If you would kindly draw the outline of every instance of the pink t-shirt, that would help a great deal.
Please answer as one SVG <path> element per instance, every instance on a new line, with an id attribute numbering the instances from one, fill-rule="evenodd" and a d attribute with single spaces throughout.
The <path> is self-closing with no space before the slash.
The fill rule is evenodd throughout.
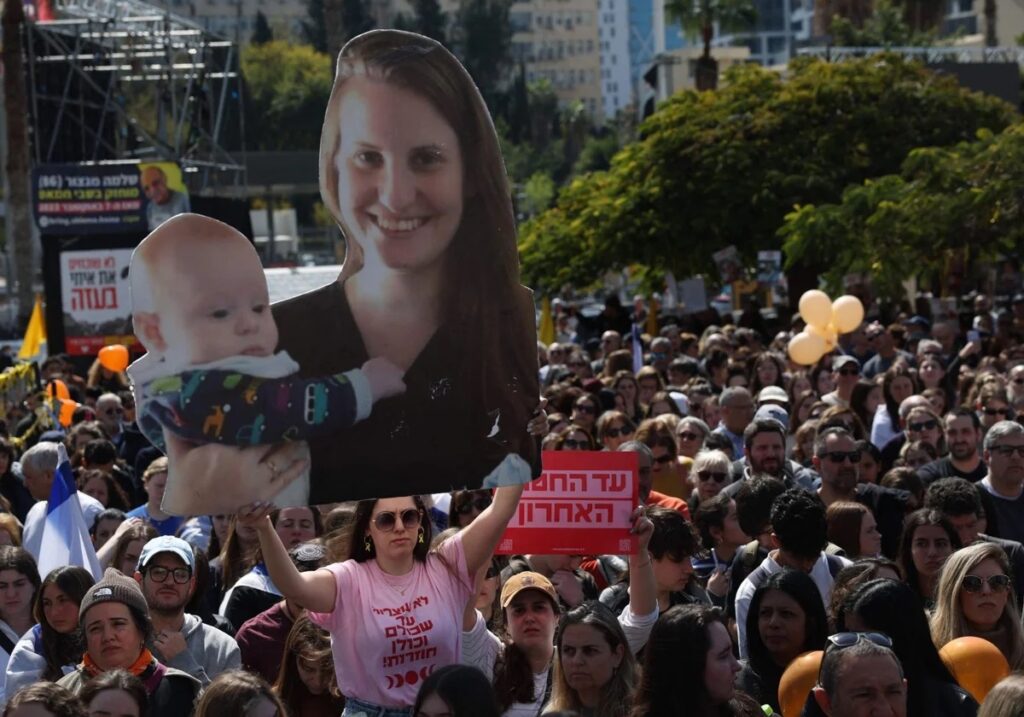
<path id="1" fill-rule="evenodd" d="M 411 572 L 403 576 L 388 575 L 379 568 L 375 560 L 360 563 L 350 560 L 328 566 L 336 579 L 337 599 L 332 613 L 308 613 L 312 621 L 330 632 L 337 682 L 343 695 L 386 707 L 407 707 L 414 704 L 420 684 L 435 668 L 459 662 L 464 608 L 473 591 L 473 581 L 468 574 L 461 533 L 444 542 L 438 551 L 441 557 L 431 554 L 424 563 L 416 561 Z"/>

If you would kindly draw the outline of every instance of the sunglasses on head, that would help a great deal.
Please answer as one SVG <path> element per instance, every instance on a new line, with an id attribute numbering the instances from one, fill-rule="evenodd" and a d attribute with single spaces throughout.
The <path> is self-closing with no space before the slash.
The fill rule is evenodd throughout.
<path id="1" fill-rule="evenodd" d="M 697 472 L 698 477 L 703 483 L 713 478 L 716 483 L 724 483 L 728 476 L 727 472 L 719 472 L 706 470 L 702 470 Z"/>
<path id="2" fill-rule="evenodd" d="M 471 501 L 463 504 L 457 508 L 458 513 L 464 515 L 468 514 L 475 509 L 480 512 L 483 511 L 491 505 L 492 499 L 488 496 L 480 496 L 475 498 Z"/>
<path id="3" fill-rule="evenodd" d="M 1007 590 L 1010 584 L 1010 578 L 1006 575 L 1000 574 L 984 578 L 974 575 L 968 575 L 963 578 L 962 585 L 963 589 L 969 593 L 977 593 L 982 591 L 984 583 L 987 582 L 989 587 L 992 592 L 1003 592 Z"/>
<path id="4" fill-rule="evenodd" d="M 394 511 L 383 511 L 377 514 L 373 519 L 373 523 L 381 532 L 390 532 L 395 530 L 399 516 L 405 529 L 410 530 L 419 526 L 422 520 L 422 512 L 420 509 L 410 508 L 397 513 Z"/>
<path id="5" fill-rule="evenodd" d="M 861 451 L 857 450 L 851 451 L 833 451 L 825 453 L 822 457 L 826 458 L 834 464 L 841 464 L 845 459 L 852 463 L 859 463 L 861 459 Z"/>
<path id="6" fill-rule="evenodd" d="M 938 427 L 938 422 L 932 418 L 921 422 L 909 423 L 908 426 L 909 430 L 913 432 L 919 432 L 925 430 L 931 430 Z"/>
<path id="7" fill-rule="evenodd" d="M 616 427 L 612 428 L 605 429 L 605 434 L 607 437 L 616 438 L 620 436 L 620 435 L 624 437 L 629 435 L 633 432 L 626 427 Z"/>
<path id="8" fill-rule="evenodd" d="M 828 642 L 827 649 L 844 649 L 857 644 L 862 641 L 867 641 L 879 646 L 891 649 L 893 645 L 892 639 L 888 636 L 882 633 L 876 632 L 842 632 L 831 635 L 827 638 Z"/>

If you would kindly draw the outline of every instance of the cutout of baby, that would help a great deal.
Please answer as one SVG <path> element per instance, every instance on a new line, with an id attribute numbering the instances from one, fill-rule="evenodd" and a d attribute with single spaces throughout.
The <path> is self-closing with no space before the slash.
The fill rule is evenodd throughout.
<path id="1" fill-rule="evenodd" d="M 130 274 L 134 330 L 149 352 L 127 368 L 135 393 L 139 428 L 153 444 L 165 450 L 168 434 L 193 444 L 214 442 L 243 447 L 298 441 L 340 432 L 369 416 L 374 402 L 405 392 L 402 370 L 385 358 L 371 358 L 361 368 L 310 380 L 298 376 L 299 365 L 284 351 L 275 351 L 279 333 L 270 309 L 266 278 L 255 248 L 239 231 L 217 220 L 196 214 L 181 214 L 164 222 L 142 241 L 131 257 Z M 266 475 L 253 476 L 253 485 L 199 485 L 189 476 L 175 476 L 172 461 L 162 505 L 164 512 L 181 515 L 233 511 L 265 494 Z M 279 507 L 308 505 L 309 470 L 270 499 Z M 278 477 L 271 462 L 271 482 Z"/>

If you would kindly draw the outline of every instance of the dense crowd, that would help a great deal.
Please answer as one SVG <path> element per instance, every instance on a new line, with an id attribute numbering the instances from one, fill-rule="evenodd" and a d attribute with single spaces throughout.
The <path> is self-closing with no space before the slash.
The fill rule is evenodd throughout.
<path id="1" fill-rule="evenodd" d="M 1019 716 L 1024 705 L 1024 677 L 1009 676 L 979 706 L 939 656 L 943 646 L 968 635 L 994 644 L 1013 671 L 1024 669 L 1024 637 L 1019 600 L 1024 584 L 1024 313 L 1024 295 L 996 311 L 979 295 L 962 315 L 896 315 L 881 323 L 871 307 L 866 321 L 816 366 L 790 363 L 784 348 L 799 319 L 769 340 L 763 326 L 692 325 L 692 320 L 662 314 L 656 336 L 629 331 L 634 322 L 649 324 L 638 303 L 631 315 L 611 298 L 601 315 L 586 317 L 559 301 L 554 308 L 558 341 L 537 347 L 545 409 L 529 426 L 545 450 L 631 451 L 638 455 L 640 507 L 632 518 L 640 549 L 633 555 L 493 555 L 523 488 L 513 487 L 282 509 L 258 502 L 233 515 L 171 516 L 160 509 L 168 461 L 138 432 L 127 378 L 96 363 L 82 376 L 65 357 L 50 357 L 38 368 L 50 392 L 59 380 L 80 404 L 69 426 L 59 426 L 44 391 L 9 409 L 0 448 L 0 660 L 7 714 L 176 715 L 190 714 L 303 715 L 752 715 L 782 713 L 780 683 L 787 666 L 805 652 L 825 651 L 816 685 L 804 698 L 803 715 Z M 98 581 L 81 565 L 38 574 L 41 534 L 61 444 L 74 466 L 80 504 L 104 573 Z"/>

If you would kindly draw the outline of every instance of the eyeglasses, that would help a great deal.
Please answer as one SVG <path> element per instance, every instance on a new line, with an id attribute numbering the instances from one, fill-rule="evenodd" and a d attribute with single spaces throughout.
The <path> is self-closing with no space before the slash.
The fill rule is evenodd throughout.
<path id="1" fill-rule="evenodd" d="M 727 479 L 728 475 L 726 472 L 718 472 L 703 470 L 697 472 L 698 477 L 703 483 L 713 478 L 716 483 L 722 483 Z"/>
<path id="2" fill-rule="evenodd" d="M 856 368 L 844 368 L 837 371 L 838 374 L 842 376 L 860 376 L 860 370 Z"/>
<path id="3" fill-rule="evenodd" d="M 829 459 L 834 464 L 841 464 L 845 459 L 853 463 L 859 463 L 861 459 L 861 451 L 857 450 L 851 451 L 835 451 L 824 453 L 821 457 Z"/>
<path id="4" fill-rule="evenodd" d="M 462 515 L 468 515 L 473 509 L 482 512 L 492 504 L 492 499 L 488 496 L 479 496 L 473 500 L 458 507 L 457 512 Z"/>
<path id="5" fill-rule="evenodd" d="M 984 583 L 987 582 L 991 591 L 997 593 L 1006 591 L 1010 583 L 1010 578 L 1006 575 L 1000 574 L 984 578 L 974 575 L 968 575 L 963 578 L 962 585 L 963 589 L 969 593 L 978 593 L 982 591 Z"/>
<path id="6" fill-rule="evenodd" d="M 574 406 L 574 410 L 579 412 L 593 415 L 596 412 L 594 407 L 588 404 L 578 404 Z"/>
<path id="7" fill-rule="evenodd" d="M 888 636 L 882 633 L 876 632 L 843 632 L 831 635 L 827 639 L 829 644 L 826 648 L 844 649 L 857 644 L 862 641 L 867 641 L 879 646 L 891 649 L 893 645 L 892 639 Z"/>
<path id="8" fill-rule="evenodd" d="M 169 569 L 161 566 L 151 566 L 146 570 L 146 574 L 155 582 L 162 583 L 166 581 L 169 575 L 173 576 L 173 581 L 178 584 L 185 584 L 191 579 L 191 571 L 187 568 L 182 567 L 180 568 Z"/>
<path id="9" fill-rule="evenodd" d="M 384 511 L 377 514 L 373 519 L 373 524 L 382 532 L 390 532 L 395 530 L 397 522 L 398 516 L 395 511 Z M 407 509 L 400 512 L 400 518 L 405 529 L 410 530 L 419 526 L 422 520 L 422 511 L 419 509 Z"/>
<path id="10" fill-rule="evenodd" d="M 702 436 L 698 434 L 689 432 L 682 432 L 678 434 L 679 439 L 680 438 L 687 441 L 692 441 L 702 439 Z"/>
<path id="11" fill-rule="evenodd" d="M 616 438 L 620 436 L 620 435 L 624 437 L 629 435 L 633 432 L 628 428 L 624 427 L 607 428 L 604 433 L 606 437 Z"/>
<path id="12" fill-rule="evenodd" d="M 1009 414 L 1009 408 L 994 408 L 986 407 L 982 409 L 985 414 L 991 416 L 996 415 L 1000 415 L 1005 416 Z"/>
<path id="13" fill-rule="evenodd" d="M 908 425 L 909 430 L 913 432 L 919 432 L 925 430 L 931 430 L 938 427 L 938 423 L 935 419 L 930 419 L 922 422 L 910 423 Z"/>
<path id="14" fill-rule="evenodd" d="M 568 438 L 563 441 L 563 447 L 572 450 L 585 450 L 590 448 L 590 443 L 585 440 L 577 440 Z"/>
<path id="15" fill-rule="evenodd" d="M 990 451 L 994 452 L 999 455 L 1005 457 L 1009 457 L 1016 452 L 1020 457 L 1024 458 L 1024 445 L 1015 446 L 1007 445 L 996 445 L 991 446 Z"/>

